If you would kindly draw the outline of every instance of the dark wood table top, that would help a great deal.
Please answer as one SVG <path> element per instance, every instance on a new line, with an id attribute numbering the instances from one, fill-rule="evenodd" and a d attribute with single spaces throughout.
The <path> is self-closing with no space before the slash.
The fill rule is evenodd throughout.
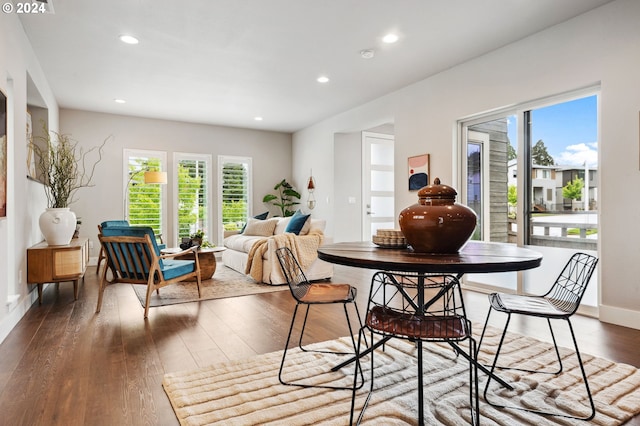
<path id="1" fill-rule="evenodd" d="M 511 244 L 474 241 L 469 241 L 459 253 L 446 255 L 415 253 L 405 248 L 381 248 L 370 242 L 346 242 L 324 245 L 318 249 L 318 257 L 324 261 L 348 266 L 380 270 L 426 273 L 483 273 L 515 271 L 536 268 L 541 264 L 542 255 L 536 251 Z"/>

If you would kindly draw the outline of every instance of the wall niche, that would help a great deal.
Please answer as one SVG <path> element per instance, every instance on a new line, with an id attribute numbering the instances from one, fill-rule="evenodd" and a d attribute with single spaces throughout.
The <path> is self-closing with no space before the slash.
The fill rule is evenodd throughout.
<path id="1" fill-rule="evenodd" d="M 41 182 L 44 180 L 36 166 L 37 162 L 36 153 L 30 143 L 34 143 L 46 153 L 45 139 L 46 141 L 46 131 L 49 127 L 49 112 L 41 94 L 29 74 L 27 72 L 27 91 L 26 138 L 25 142 L 27 146 L 26 173 L 28 178 Z"/>

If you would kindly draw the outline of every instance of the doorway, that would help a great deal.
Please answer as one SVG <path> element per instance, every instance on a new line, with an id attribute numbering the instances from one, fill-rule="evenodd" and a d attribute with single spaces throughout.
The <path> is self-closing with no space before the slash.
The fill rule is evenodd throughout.
<path id="1" fill-rule="evenodd" d="M 370 241 L 372 236 L 376 234 L 378 229 L 394 229 L 396 220 L 395 216 L 394 175 L 394 135 L 369 132 L 362 132 L 362 168 L 363 172 L 362 181 L 363 202 L 362 217 L 362 241 Z"/>

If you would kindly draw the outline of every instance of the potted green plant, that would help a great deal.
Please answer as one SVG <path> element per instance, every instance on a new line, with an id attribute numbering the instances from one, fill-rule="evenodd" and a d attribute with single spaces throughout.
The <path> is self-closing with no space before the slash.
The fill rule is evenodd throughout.
<path id="1" fill-rule="evenodd" d="M 102 160 L 103 151 L 108 139 L 104 140 L 101 145 L 86 150 L 78 146 L 78 142 L 72 139 L 67 135 L 51 131 L 44 125 L 44 136 L 35 138 L 30 144 L 35 154 L 36 163 L 46 195 L 48 208 L 40 217 L 39 222 L 41 230 L 46 240 L 49 245 L 64 245 L 69 243 L 74 233 L 77 223 L 75 214 L 69 210 L 69 205 L 75 201 L 74 196 L 79 189 L 93 186 L 92 181 L 97 164 Z"/>
<path id="2" fill-rule="evenodd" d="M 193 245 L 202 246 L 205 236 L 204 231 L 200 230 L 197 230 L 197 231 L 191 234 L 190 236 L 192 244 Z"/>
<path id="3" fill-rule="evenodd" d="M 296 211 L 290 208 L 298 205 L 301 195 L 294 189 L 292 185 L 287 182 L 285 178 L 273 187 L 279 193 L 275 194 L 268 194 L 263 197 L 263 202 L 266 203 L 271 204 L 279 208 L 282 217 L 292 216 Z"/>

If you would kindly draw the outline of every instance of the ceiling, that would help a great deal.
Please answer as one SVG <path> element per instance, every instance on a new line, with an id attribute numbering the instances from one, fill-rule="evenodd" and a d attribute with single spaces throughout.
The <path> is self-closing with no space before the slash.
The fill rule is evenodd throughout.
<path id="1" fill-rule="evenodd" d="M 60 107 L 163 119 L 288 132 L 293 132 L 576 16 L 612 0 L 219 0 L 162 1 L 154 0 L 118 0 L 98 1 L 51 0 L 55 14 L 18 15 Z M 136 45 L 127 45 L 118 40 L 121 34 L 132 34 L 141 41 Z M 395 32 L 400 38 L 395 44 L 385 44 L 381 38 L 389 32 Z M 374 58 L 363 59 L 360 52 L 365 49 L 374 49 Z M 323 85 L 315 80 L 324 74 L 331 80 Z M 113 99 L 125 99 L 125 104 L 116 103 Z"/>

